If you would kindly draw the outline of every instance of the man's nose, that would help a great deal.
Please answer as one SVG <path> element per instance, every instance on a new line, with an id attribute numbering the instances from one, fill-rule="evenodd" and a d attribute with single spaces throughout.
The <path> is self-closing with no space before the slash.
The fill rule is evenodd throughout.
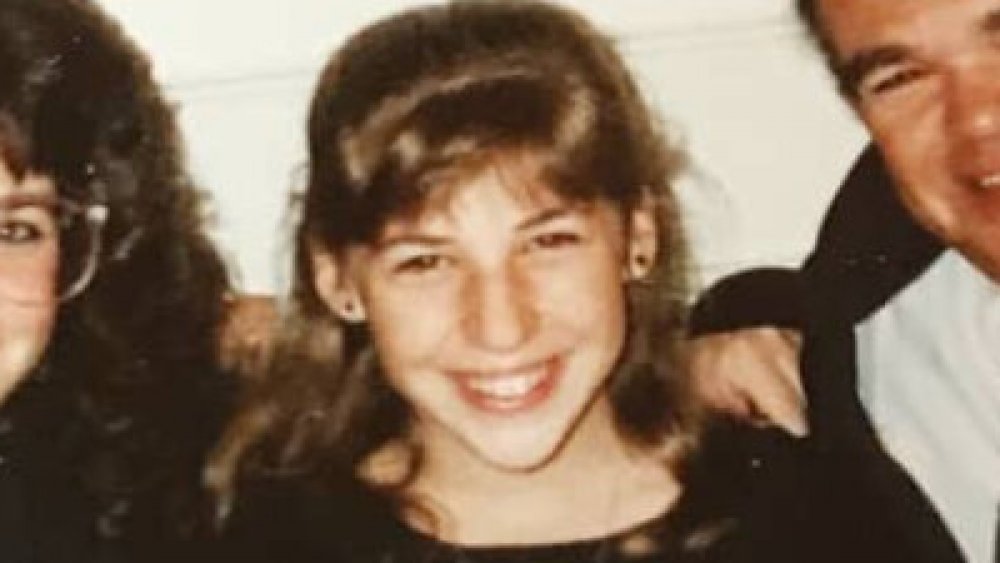
<path id="1" fill-rule="evenodd" d="M 534 293 L 529 282 L 513 268 L 504 267 L 492 272 L 478 274 L 470 278 L 465 293 L 465 330 L 468 338 L 475 343 L 487 349 L 495 351 L 508 351 L 515 350 L 531 338 L 538 325 L 538 313 L 535 308 Z"/>
<path id="2" fill-rule="evenodd" d="M 946 83 L 947 104 L 946 109 L 949 128 L 960 145 L 970 142 L 976 142 L 986 139 L 994 139 L 1000 136 L 1000 69 L 997 64 L 989 65 L 978 64 L 966 66 L 955 70 L 950 74 Z"/>

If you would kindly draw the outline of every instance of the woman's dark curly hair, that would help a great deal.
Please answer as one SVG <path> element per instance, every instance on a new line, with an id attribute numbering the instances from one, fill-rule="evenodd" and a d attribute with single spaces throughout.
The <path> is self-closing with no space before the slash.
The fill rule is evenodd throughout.
<path id="1" fill-rule="evenodd" d="M 200 197 L 185 170 L 173 114 L 153 80 L 149 63 L 117 25 L 89 0 L 3 0 L 0 4 L 0 156 L 15 175 L 37 173 L 52 178 L 60 197 L 108 205 L 109 213 L 96 275 L 84 293 L 60 305 L 57 327 L 40 367 L 11 399 L 9 407 L 18 429 L 45 443 L 62 466 L 72 468 L 74 480 L 94 509 L 94 533 L 147 544 L 169 529 L 186 534 L 192 524 L 203 456 L 222 421 L 227 384 L 217 368 L 216 339 L 229 287 L 225 268 L 203 231 Z"/>

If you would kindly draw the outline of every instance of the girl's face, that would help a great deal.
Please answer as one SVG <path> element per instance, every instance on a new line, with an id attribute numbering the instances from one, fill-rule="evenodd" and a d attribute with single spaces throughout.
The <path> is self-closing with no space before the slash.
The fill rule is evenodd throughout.
<path id="1" fill-rule="evenodd" d="M 0 161 L 0 403 L 10 393 L 21 379 L 35 367 L 48 343 L 58 308 L 57 288 L 57 273 L 59 257 L 58 227 L 55 215 L 55 189 L 49 178 L 28 173 L 20 180 L 16 179 L 6 164 Z"/>
<path id="2" fill-rule="evenodd" d="M 431 206 L 413 218 L 391 220 L 376 243 L 349 251 L 342 268 L 320 255 L 316 263 L 318 289 L 328 303 L 345 321 L 367 321 L 388 381 L 414 407 L 416 436 L 432 458 L 447 462 L 457 456 L 501 470 L 530 470 L 547 464 L 575 432 L 598 428 L 605 433 L 612 422 L 605 385 L 622 349 L 626 328 L 623 282 L 629 275 L 645 273 L 627 269 L 628 257 L 644 252 L 648 264 L 655 249 L 655 229 L 651 212 L 637 211 L 626 221 L 609 203 L 569 203 L 521 171 L 492 167 L 447 191 L 443 204 Z"/>

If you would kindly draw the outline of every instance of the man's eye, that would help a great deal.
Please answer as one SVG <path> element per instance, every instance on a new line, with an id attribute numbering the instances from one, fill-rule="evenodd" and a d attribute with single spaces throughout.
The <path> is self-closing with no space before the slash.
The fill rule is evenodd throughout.
<path id="1" fill-rule="evenodd" d="M 890 72 L 878 73 L 874 76 L 862 82 L 861 87 L 862 94 L 877 95 L 887 93 L 901 88 L 917 81 L 927 73 L 918 68 L 902 68 Z"/>

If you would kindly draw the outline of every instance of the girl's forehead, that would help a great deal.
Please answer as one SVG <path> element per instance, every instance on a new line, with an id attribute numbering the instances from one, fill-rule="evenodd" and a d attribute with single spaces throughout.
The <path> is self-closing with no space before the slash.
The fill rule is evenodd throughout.
<path id="1" fill-rule="evenodd" d="M 437 176 L 437 181 L 426 186 L 422 199 L 412 208 L 400 211 L 390 216 L 386 228 L 412 226 L 439 220 L 455 220 L 473 208 L 494 207 L 498 212 L 515 210 L 519 212 L 528 213 L 542 209 L 564 207 L 577 203 L 570 200 L 538 171 L 509 165 L 505 163 L 494 163 L 465 174 L 447 173 Z"/>
<path id="2" fill-rule="evenodd" d="M 484 187 L 501 187 L 504 196 L 519 205 L 531 207 L 564 203 L 566 198 L 549 169 L 545 156 L 529 150 L 516 151 L 505 151 L 473 157 L 442 170 L 431 173 L 424 180 L 424 199 L 421 203 L 422 210 L 440 211 L 454 206 L 456 202 L 468 197 Z"/>

